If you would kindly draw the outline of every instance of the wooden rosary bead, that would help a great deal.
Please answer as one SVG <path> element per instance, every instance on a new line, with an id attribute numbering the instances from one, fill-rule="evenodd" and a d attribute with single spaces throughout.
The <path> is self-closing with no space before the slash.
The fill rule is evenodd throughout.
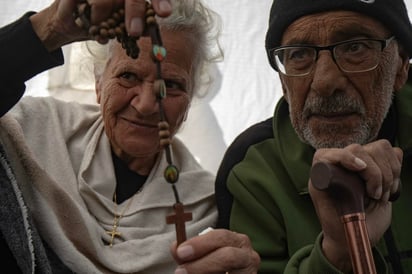
<path id="1" fill-rule="evenodd" d="M 159 132 L 160 146 L 163 147 L 170 145 L 171 143 L 170 134 L 171 136 L 169 129 L 169 125 L 167 121 L 160 121 L 158 124 Z"/>
<path id="2" fill-rule="evenodd" d="M 109 25 L 107 21 L 102 21 L 100 24 L 100 28 L 108 29 L 109 27 Z"/>
<path id="3" fill-rule="evenodd" d="M 94 37 L 95 36 L 97 36 L 99 32 L 99 30 L 98 26 L 93 25 L 93 27 L 92 25 L 89 29 L 89 34 Z"/>
<path id="4" fill-rule="evenodd" d="M 117 26 L 118 22 L 113 18 L 108 18 L 110 19 L 106 19 L 108 20 L 106 21 L 109 28 L 112 28 Z"/>
<path id="5" fill-rule="evenodd" d="M 168 130 L 169 128 L 169 124 L 165 121 L 160 121 L 158 124 L 158 128 L 161 130 Z"/>
<path id="6" fill-rule="evenodd" d="M 146 17 L 154 16 L 156 15 L 154 9 L 150 6 L 149 5 L 146 11 Z"/>
<path id="7" fill-rule="evenodd" d="M 124 9 L 120 9 L 112 14 L 112 16 L 98 25 L 92 25 L 90 20 L 91 14 L 91 6 L 87 3 L 82 3 L 77 6 L 77 11 L 73 15 L 75 18 L 75 24 L 84 29 L 88 29 L 88 32 L 90 36 L 99 41 L 105 41 L 116 38 L 121 43 L 127 54 L 132 58 L 136 59 L 139 54 L 139 49 L 137 45 L 137 38 L 128 36 L 126 30 L 124 22 L 124 16 L 125 14 Z"/>
<path id="8" fill-rule="evenodd" d="M 159 142 L 160 147 L 166 147 L 170 145 L 171 144 L 171 140 L 169 139 L 160 139 Z"/>
<path id="9" fill-rule="evenodd" d="M 170 135 L 170 134 L 169 130 L 160 130 L 159 133 L 159 137 L 162 139 L 169 139 Z"/>
<path id="10" fill-rule="evenodd" d="M 148 17 L 146 20 L 146 24 L 151 25 L 151 24 L 155 24 L 156 22 L 156 21 L 155 17 L 151 16 L 153 17 Z"/>
<path id="11" fill-rule="evenodd" d="M 116 37 L 120 37 L 123 33 L 123 31 L 121 27 L 117 26 L 115 29 L 115 31 Z"/>
<path id="12" fill-rule="evenodd" d="M 165 140 L 170 138 L 170 131 L 168 130 L 159 130 L 159 135 L 160 139 L 161 139 Z"/>
<path id="13" fill-rule="evenodd" d="M 108 33 L 107 29 L 103 28 L 100 28 L 99 35 L 103 38 L 108 38 Z"/>

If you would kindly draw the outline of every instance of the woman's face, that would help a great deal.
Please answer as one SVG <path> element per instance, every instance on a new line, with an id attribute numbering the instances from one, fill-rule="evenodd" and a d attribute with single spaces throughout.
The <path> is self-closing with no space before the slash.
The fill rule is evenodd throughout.
<path id="1" fill-rule="evenodd" d="M 133 59 L 127 56 L 124 49 L 116 42 L 112 49 L 112 55 L 102 75 L 96 79 L 96 86 L 97 100 L 100 105 L 106 133 L 111 143 L 113 151 L 126 162 L 144 158 L 153 164 L 156 156 L 160 149 L 159 144 L 159 132 L 158 125 L 160 118 L 159 104 L 156 95 L 153 90 L 153 83 L 157 77 L 156 66 L 152 57 L 152 45 L 150 37 L 141 37 L 138 42 L 140 53 L 138 59 Z M 162 31 L 162 42 L 167 51 L 167 56 L 161 63 L 162 77 L 165 81 L 167 89 L 167 96 L 162 101 L 164 112 L 169 125 L 171 137 L 175 134 L 185 118 L 189 107 L 193 84 L 192 69 L 192 63 L 195 51 L 189 44 L 185 32 Z"/>

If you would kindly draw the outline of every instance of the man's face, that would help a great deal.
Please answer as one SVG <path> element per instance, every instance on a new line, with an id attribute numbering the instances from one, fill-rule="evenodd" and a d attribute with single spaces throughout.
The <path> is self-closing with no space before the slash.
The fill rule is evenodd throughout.
<path id="1" fill-rule="evenodd" d="M 309 75 L 303 76 L 290 76 L 280 75 L 283 87 L 284 96 L 289 104 L 290 115 L 293 126 L 301 139 L 316 148 L 327 147 L 343 147 L 352 143 L 358 143 L 363 144 L 376 138 L 382 123 L 391 104 L 393 93 L 403 85 L 407 71 L 405 60 L 400 55 L 396 41 L 392 41 L 381 53 L 380 61 L 376 69 L 370 71 L 353 73 L 343 72 L 334 62 L 331 52 L 327 50 L 319 50 L 318 59 Z M 289 26 L 283 36 L 282 45 L 293 45 L 300 44 L 324 46 L 352 39 L 366 38 L 386 39 L 392 35 L 382 24 L 371 18 L 351 11 L 334 11 L 305 16 L 298 19 Z"/>
<path id="2" fill-rule="evenodd" d="M 160 119 L 159 105 L 153 90 L 153 83 L 157 77 L 155 64 L 152 58 L 152 44 L 149 37 L 141 37 L 138 43 L 140 50 L 139 59 L 133 59 L 129 58 L 120 44 L 114 45 L 112 55 L 102 75 L 96 82 L 96 90 L 98 102 L 100 104 L 106 133 L 116 154 L 127 161 L 134 158 L 145 157 L 153 158 L 159 150 L 159 134 L 158 123 Z M 167 95 L 162 101 L 165 115 L 170 126 L 169 130 L 173 136 L 184 120 L 190 103 L 191 88 L 193 87 L 191 69 L 194 53 L 194 49 L 188 45 L 188 40 L 183 32 L 162 31 L 162 41 L 167 51 L 167 56 L 161 64 L 162 70 L 162 78 L 166 81 Z"/>

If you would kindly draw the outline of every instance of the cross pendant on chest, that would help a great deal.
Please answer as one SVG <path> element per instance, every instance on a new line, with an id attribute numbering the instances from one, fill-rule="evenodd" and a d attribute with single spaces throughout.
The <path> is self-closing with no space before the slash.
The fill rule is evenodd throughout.
<path id="1" fill-rule="evenodd" d="M 179 202 L 174 204 L 173 209 L 174 207 L 175 214 L 168 215 L 166 218 L 166 223 L 170 224 L 174 223 L 175 225 L 176 231 L 177 245 L 179 245 L 186 240 L 186 237 L 185 222 L 192 220 L 192 213 L 190 212 L 184 212 L 184 208 L 182 203 Z"/>
<path id="2" fill-rule="evenodd" d="M 113 246 L 113 242 L 115 237 L 120 237 L 121 235 L 121 234 L 118 230 L 117 232 L 118 225 L 119 219 L 120 221 L 120 216 L 115 215 L 115 216 L 112 229 L 108 231 L 106 231 L 107 234 L 111 236 L 110 245 L 111 248 Z"/>

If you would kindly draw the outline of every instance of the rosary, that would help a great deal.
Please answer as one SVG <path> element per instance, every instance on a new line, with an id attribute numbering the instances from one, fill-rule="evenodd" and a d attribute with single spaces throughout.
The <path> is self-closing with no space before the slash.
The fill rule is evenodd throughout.
<path id="1" fill-rule="evenodd" d="M 150 36 L 152 43 L 152 52 L 153 60 L 156 65 L 156 80 L 154 81 L 153 90 L 156 96 L 159 106 L 160 120 L 158 124 L 160 141 L 160 146 L 165 148 L 166 157 L 168 165 L 164 171 L 164 178 L 172 187 L 175 199 L 175 204 L 173 205 L 174 213 L 166 217 L 167 224 L 175 224 L 177 243 L 178 245 L 186 240 L 185 222 L 192 220 L 192 212 L 184 212 L 184 206 L 180 201 L 177 189 L 175 184 L 179 178 L 179 169 L 173 164 L 170 147 L 171 142 L 169 128 L 164 111 L 162 100 L 167 95 L 165 82 L 161 74 L 161 63 L 166 56 L 166 50 L 163 46 L 158 25 L 155 16 L 156 15 L 151 3 L 146 2 L 145 29 L 143 35 Z M 87 2 L 83 2 L 78 5 L 77 11 L 73 15 L 75 19 L 75 23 L 80 27 L 88 30 L 90 35 L 97 40 L 100 39 L 112 39 L 116 38 L 125 50 L 127 55 L 133 59 L 137 59 L 139 55 L 139 49 L 137 45 L 138 37 L 130 37 L 127 33 L 124 22 L 124 9 L 120 9 L 112 14 L 111 17 L 97 25 L 91 25 L 91 7 Z M 115 237 L 121 236 L 121 233 L 117 230 L 120 220 L 123 216 L 124 211 L 122 214 L 115 214 L 112 230 L 106 232 L 111 236 L 110 246 L 112 246 Z"/>

